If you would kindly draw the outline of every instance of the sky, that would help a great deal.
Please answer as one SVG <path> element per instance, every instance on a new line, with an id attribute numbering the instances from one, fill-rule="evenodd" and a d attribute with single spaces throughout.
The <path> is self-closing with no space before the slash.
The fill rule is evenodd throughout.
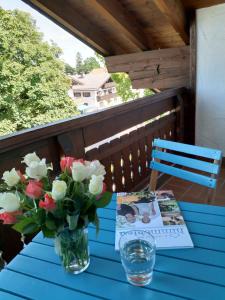
<path id="1" fill-rule="evenodd" d="M 75 60 L 76 52 L 80 52 L 83 58 L 94 55 L 94 51 L 69 33 L 41 14 L 20 0 L 0 0 L 0 6 L 4 9 L 9 10 L 18 9 L 30 13 L 32 17 L 36 20 L 36 24 L 38 28 L 44 35 L 44 40 L 49 41 L 53 40 L 63 51 L 63 55 L 61 57 L 64 61 L 68 63 L 72 66 L 75 66 Z"/>

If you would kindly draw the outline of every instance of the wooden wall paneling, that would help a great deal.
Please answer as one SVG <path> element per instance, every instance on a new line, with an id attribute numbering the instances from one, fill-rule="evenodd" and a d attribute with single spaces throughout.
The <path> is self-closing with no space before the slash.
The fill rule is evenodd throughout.
<path id="1" fill-rule="evenodd" d="M 146 163 L 147 159 L 147 155 L 145 147 L 146 143 L 145 142 L 146 136 L 143 136 L 145 137 L 139 139 L 138 143 L 139 153 L 140 153 L 139 156 L 140 172 L 141 180 L 143 180 L 147 175 L 147 168 Z M 140 133 L 140 131 L 144 131 L 145 133 L 145 127 L 138 129 L 138 133 Z"/>

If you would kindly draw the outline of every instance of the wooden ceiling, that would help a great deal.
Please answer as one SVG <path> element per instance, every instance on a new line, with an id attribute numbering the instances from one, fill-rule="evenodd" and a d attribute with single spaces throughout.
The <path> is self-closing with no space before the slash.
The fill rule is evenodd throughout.
<path id="1" fill-rule="evenodd" d="M 188 15 L 195 9 L 209 6 L 225 2 L 220 0 L 118 0 L 23 0 L 46 15 L 91 47 L 104 56 L 108 56 L 140 52 L 154 49 L 179 47 L 189 44 Z"/>

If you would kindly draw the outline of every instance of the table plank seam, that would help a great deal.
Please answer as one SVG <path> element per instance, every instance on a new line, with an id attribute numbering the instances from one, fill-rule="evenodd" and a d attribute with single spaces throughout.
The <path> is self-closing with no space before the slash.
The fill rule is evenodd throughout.
<path id="1" fill-rule="evenodd" d="M 157 251 L 157 255 L 165 257 L 173 258 L 178 259 L 182 261 L 186 261 L 190 262 L 197 263 L 204 265 L 207 265 L 213 267 L 217 267 L 223 269 L 225 268 L 224 266 L 219 266 L 221 265 L 215 264 L 203 263 L 198 261 L 184 258 L 182 258 L 175 256 L 171 255 L 171 256 L 165 254 L 159 253 Z M 34 241 L 33 242 L 33 243 L 42 245 L 53 248 L 54 246 L 47 244 L 42 243 Z M 93 242 L 101 244 L 103 242 L 95 241 L 93 239 Z M 217 252 L 217 250 L 207 249 L 206 250 Z M 205 248 L 202 248 L 197 246 L 194 248 L 203 249 L 205 250 Z M 20 255 L 29 256 L 23 253 L 20 253 Z M 98 256 L 91 254 L 92 256 L 97 257 L 98 257 Z M 112 244 L 108 244 L 106 245 L 113 246 Z M 113 261 L 113 259 L 107 258 L 108 259 Z M 99 255 L 99 258 L 103 258 L 101 257 Z"/>
<path id="2" fill-rule="evenodd" d="M 177 294 L 172 293 L 163 291 L 158 289 L 147 287 L 140 287 L 143 289 L 155 291 L 164 294 L 179 297 L 179 298 L 187 300 L 193 300 L 193 298 L 184 297 Z M 127 281 L 123 280 L 116 279 L 111 277 L 97 274 L 86 270 L 85 272 L 89 274 L 93 275 L 100 278 L 104 278 L 127 284 Z M 25 254 L 21 255 L 27 257 L 37 260 L 38 260 L 52 264 L 56 265 L 60 267 L 62 266 L 60 265 L 62 264 L 49 261 L 39 258 L 34 257 L 29 255 L 23 255 Z M 61 286 L 65 288 L 71 289 L 75 291 L 81 292 L 80 290 L 73 289 L 66 286 L 61 285 L 51 281 L 40 279 L 40 278 L 35 276 L 31 276 L 32 277 L 36 279 L 38 279 L 42 281 L 48 282 L 55 285 Z M 92 255 L 93 257 L 100 258 L 103 260 L 109 260 L 118 264 L 121 264 L 118 261 L 110 259 L 107 258 L 107 259 L 100 257 L 101 256 Z M 16 270 L 10 268 L 6 268 L 6 269 L 17 273 L 22 274 L 26 276 L 30 276 L 30 275 L 27 274 L 23 272 L 20 272 Z M 167 274 L 178 277 L 180 276 L 175 275 L 172 273 L 166 272 L 166 275 Z M 86 294 L 93 296 L 97 296 L 89 293 L 86 293 Z M 165 272 L 160 271 L 156 270 L 159 273 L 165 273 Z M 103 297 L 99 299 L 108 299 Z M 213 283 L 207 282 L 205 283 L 209 284 L 208 283 L 212 284 Z M 188 279 L 192 280 L 194 279 L 189 278 Z M 81 291 L 83 292 L 81 293 L 85 293 L 85 292 Z"/>
<path id="3" fill-rule="evenodd" d="M 0 291 L 5 292 L 11 295 L 19 297 L 22 299 L 29 300 L 34 300 L 32 298 L 26 297 L 21 295 L 17 293 L 15 293 L 11 291 L 7 290 L 3 288 L 0 288 Z"/>
<path id="4" fill-rule="evenodd" d="M 81 294 L 84 294 L 89 296 L 96 297 L 96 295 L 82 290 L 83 291 L 74 288 L 57 283 L 51 281 L 46 279 L 44 280 L 36 276 L 28 274 L 25 273 L 17 270 L 11 269 L 10 267 L 6 267 L 6 270 L 8 270 L 15 273 L 23 275 L 27 277 L 30 277 L 36 279 L 40 281 L 49 283 L 53 285 L 54 285 L 77 292 Z M 97 294 L 97 298 L 104 300 L 108 300 L 109 298 L 102 297 L 98 295 Z M 40 261 L 42 260 L 38 259 L 36 260 L 40 260 Z M 50 263 L 52 262 L 47 262 Z"/>
<path id="5" fill-rule="evenodd" d="M 173 273 L 171 272 L 167 272 L 159 270 L 156 267 L 154 270 L 160 273 L 172 275 L 172 276 L 185 278 L 189 280 L 192 280 L 201 282 L 218 286 L 223 287 L 225 287 L 225 285 L 217 283 L 214 283 L 210 281 L 199 279 L 194 279 L 191 277 Z M 33 256 L 25 254 L 20 254 L 20 255 L 31 258 L 37 260 L 43 261 L 48 263 L 60 266 L 62 265 L 59 263 L 54 262 L 46 260 L 41 258 L 37 258 Z M 100 277 L 106 278 L 112 280 L 112 279 L 118 282 L 121 282 L 126 283 L 126 281 L 117 279 L 107 276 L 100 275 L 89 271 L 85 271 L 89 274 L 91 274 Z M 106 258 L 93 254 L 95 255 L 90 255 L 93 257 L 99 258 L 105 261 L 109 260 L 115 263 L 120 264 L 120 261 L 117 260 L 112 258 Z M 157 255 L 171 258 L 170 256 L 158 254 Z M 167 292 L 167 294 L 170 294 L 174 296 L 176 295 L 177 296 L 176 294 L 172 294 Z M 174 259 L 178 259 L 182 261 L 183 259 L 176 258 Z M 205 265 L 207 264 L 200 263 L 199 264 Z M 193 262 L 196 263 L 198 262 Z M 157 291 L 159 291 L 158 289 Z"/>

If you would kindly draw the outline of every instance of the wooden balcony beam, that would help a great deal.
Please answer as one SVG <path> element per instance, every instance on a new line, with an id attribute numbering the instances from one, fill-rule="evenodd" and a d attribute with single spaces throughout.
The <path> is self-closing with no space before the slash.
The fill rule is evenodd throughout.
<path id="1" fill-rule="evenodd" d="M 172 26 L 177 33 L 178 33 L 185 43 L 185 44 L 189 44 L 189 38 L 188 34 L 186 30 L 186 23 L 187 23 L 185 11 L 182 3 L 181 0 L 153 0 L 153 1 L 156 6 L 165 17 Z"/>
<path id="2" fill-rule="evenodd" d="M 63 5 L 63 1 L 57 0 L 52 1 L 50 0 L 22 0 L 51 19 L 56 23 L 68 31 L 86 44 L 91 47 L 104 56 L 106 56 L 112 53 L 116 52 L 115 49 L 112 49 L 107 42 L 107 39 L 103 33 L 93 24 L 86 18 L 83 17 L 74 7 L 74 6 L 67 1 Z"/>
<path id="3" fill-rule="evenodd" d="M 190 55 L 190 46 L 183 46 L 185 47 L 172 48 L 148 51 L 138 53 L 106 57 L 106 64 L 108 71 L 112 73 L 117 72 L 127 72 L 132 80 L 132 86 L 135 88 L 155 88 L 162 89 L 180 87 L 185 86 L 189 87 L 189 69 L 190 65 L 189 61 Z"/>
<path id="4" fill-rule="evenodd" d="M 93 9 L 104 17 L 111 25 L 117 34 L 124 35 L 124 37 L 134 44 L 135 47 L 137 47 L 137 50 L 146 50 L 148 49 L 147 45 L 147 41 L 144 36 L 143 30 L 138 22 L 136 21 L 135 16 L 128 12 L 123 6 L 120 1 L 115 0 L 111 1 L 99 0 L 88 0 Z"/>

